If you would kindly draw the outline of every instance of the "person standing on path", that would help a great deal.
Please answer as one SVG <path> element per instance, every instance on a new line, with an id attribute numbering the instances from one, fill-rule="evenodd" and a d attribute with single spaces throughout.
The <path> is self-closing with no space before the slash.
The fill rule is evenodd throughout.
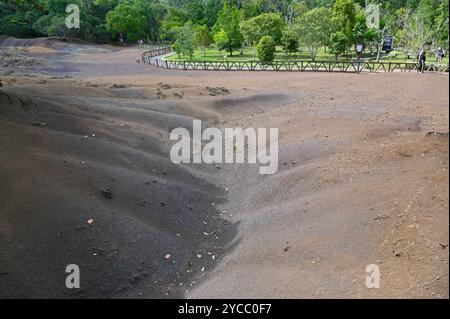
<path id="1" fill-rule="evenodd" d="M 426 51 L 423 49 L 419 52 L 418 57 L 418 72 L 423 73 L 424 73 L 426 60 Z"/>

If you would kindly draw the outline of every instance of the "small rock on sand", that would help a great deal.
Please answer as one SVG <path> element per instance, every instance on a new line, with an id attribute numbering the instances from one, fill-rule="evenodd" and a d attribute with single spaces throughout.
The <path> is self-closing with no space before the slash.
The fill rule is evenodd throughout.
<path id="1" fill-rule="evenodd" d="M 101 191 L 103 196 L 107 199 L 112 199 L 113 195 L 112 191 L 108 188 L 105 189 Z"/>

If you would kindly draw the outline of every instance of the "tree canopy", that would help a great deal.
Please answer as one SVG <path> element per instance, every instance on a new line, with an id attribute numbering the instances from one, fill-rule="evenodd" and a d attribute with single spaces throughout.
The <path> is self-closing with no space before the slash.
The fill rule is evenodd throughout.
<path id="1" fill-rule="evenodd" d="M 358 44 L 362 44 L 371 50 L 379 51 L 384 36 L 393 35 L 395 46 L 413 54 L 424 47 L 432 49 L 442 47 L 448 50 L 449 42 L 449 0 L 247 0 L 0 0 L 0 34 L 21 37 L 51 36 L 74 37 L 97 42 L 134 42 L 141 38 L 151 42 L 163 41 L 180 46 L 180 37 L 187 34 L 187 30 L 191 29 L 193 38 L 186 39 L 186 43 L 192 43 L 204 51 L 212 44 L 231 55 L 244 46 L 255 46 L 263 37 L 270 36 L 276 45 L 283 45 L 285 53 L 294 52 L 299 48 L 307 49 L 313 59 L 321 47 L 328 48 L 340 55 L 348 52 Z M 378 4 L 380 9 L 380 28 L 368 28 L 366 22 L 367 15 L 364 7 L 371 3 Z M 77 4 L 80 8 L 80 29 L 68 28 L 65 23 L 67 15 L 66 6 L 70 4 Z"/>

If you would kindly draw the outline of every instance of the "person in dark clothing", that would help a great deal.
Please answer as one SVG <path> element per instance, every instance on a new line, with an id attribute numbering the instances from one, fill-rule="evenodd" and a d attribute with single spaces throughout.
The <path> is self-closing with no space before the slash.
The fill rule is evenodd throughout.
<path id="1" fill-rule="evenodd" d="M 426 52 L 423 48 L 418 55 L 418 72 L 423 73 L 424 73 L 426 60 Z"/>

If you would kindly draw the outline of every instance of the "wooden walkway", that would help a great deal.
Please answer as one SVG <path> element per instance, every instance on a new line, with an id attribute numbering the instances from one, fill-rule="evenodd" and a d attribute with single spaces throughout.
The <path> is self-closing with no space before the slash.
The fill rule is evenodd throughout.
<path id="1" fill-rule="evenodd" d="M 418 64 L 410 62 L 379 62 L 355 61 L 347 62 L 325 61 L 305 61 L 301 60 L 295 61 L 275 61 L 271 63 L 265 63 L 258 61 L 219 61 L 215 62 L 207 61 L 168 61 L 159 57 L 172 52 L 170 47 L 164 47 L 144 52 L 141 57 L 143 62 L 155 66 L 169 69 L 184 70 L 215 71 L 261 71 L 294 72 L 348 72 L 352 73 L 371 72 L 407 72 L 418 71 Z M 444 73 L 449 72 L 449 66 L 440 64 L 427 64 L 425 68 L 425 72 Z"/>

